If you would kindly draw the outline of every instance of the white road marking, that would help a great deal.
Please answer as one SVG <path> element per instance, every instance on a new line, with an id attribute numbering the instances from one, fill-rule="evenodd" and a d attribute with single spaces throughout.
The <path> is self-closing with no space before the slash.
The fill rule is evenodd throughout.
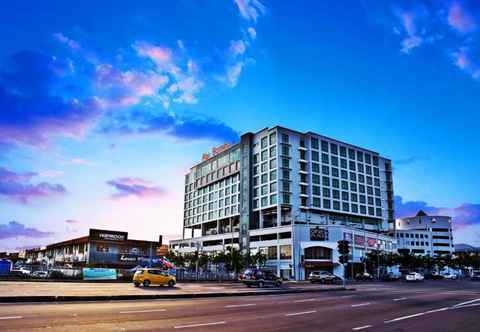
<path id="1" fill-rule="evenodd" d="M 357 331 L 365 329 L 372 327 L 372 325 L 367 325 L 363 326 L 352 328 L 352 331 Z"/>
<path id="2" fill-rule="evenodd" d="M 21 319 L 24 317 L 20 316 L 3 316 L 5 317 L 0 317 L 0 320 L 4 320 L 15 319 Z"/>
<path id="3" fill-rule="evenodd" d="M 480 303 L 474 303 L 472 304 L 464 305 L 456 307 L 452 307 L 451 309 L 460 309 L 472 307 L 480 306 Z"/>
<path id="4" fill-rule="evenodd" d="M 347 298 L 354 297 L 354 295 L 343 295 L 345 296 L 340 296 L 340 298 L 344 298 L 342 299 Z"/>
<path id="5" fill-rule="evenodd" d="M 402 298 L 396 298 L 392 300 L 394 301 L 402 301 L 408 299 L 405 297 L 400 297 Z"/>
<path id="6" fill-rule="evenodd" d="M 441 308 L 427 311 L 424 313 L 427 314 L 438 312 L 445 311 L 449 309 L 448 307 L 445 307 Z"/>
<path id="7" fill-rule="evenodd" d="M 184 325 L 174 326 L 175 329 L 191 328 L 196 327 L 208 326 L 217 325 L 223 325 L 227 323 L 224 321 L 217 321 L 219 322 L 214 322 L 204 323 L 194 324 Z"/>
<path id="8" fill-rule="evenodd" d="M 479 299 L 476 299 L 464 302 L 454 305 L 454 307 L 457 307 L 466 305 L 474 303 L 480 301 L 480 297 Z"/>
<path id="9" fill-rule="evenodd" d="M 309 302 L 317 300 L 314 298 L 307 298 L 309 299 L 304 299 L 292 301 L 295 303 L 298 303 Z"/>
<path id="10" fill-rule="evenodd" d="M 351 307 L 355 307 L 366 306 L 372 304 L 369 302 L 365 302 L 367 303 L 353 304 L 352 303 Z"/>
<path id="11" fill-rule="evenodd" d="M 152 309 L 148 310 L 143 310 L 125 311 L 121 311 L 118 313 L 122 314 L 126 314 L 141 313 L 158 312 L 163 312 L 167 310 L 165 309 Z"/>
<path id="12" fill-rule="evenodd" d="M 422 312 L 420 313 L 414 314 L 400 317 L 390 320 L 383 322 L 386 323 L 390 323 L 407 319 L 416 317 L 421 316 L 425 314 L 426 313 Z"/>
<path id="13" fill-rule="evenodd" d="M 315 310 L 311 310 L 313 311 L 308 311 L 300 312 L 285 314 L 285 316 L 294 316 L 308 314 L 314 313 L 318 312 Z"/>
<path id="14" fill-rule="evenodd" d="M 243 307 L 256 306 L 256 304 L 251 303 L 249 304 L 244 304 L 230 305 L 226 305 L 225 308 L 232 308 Z"/>

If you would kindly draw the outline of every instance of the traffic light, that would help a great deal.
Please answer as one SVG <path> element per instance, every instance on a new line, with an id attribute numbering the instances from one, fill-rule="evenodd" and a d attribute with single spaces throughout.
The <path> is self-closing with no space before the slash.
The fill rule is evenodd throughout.
<path id="1" fill-rule="evenodd" d="M 345 240 L 341 240 L 337 242 L 338 246 L 338 251 L 340 255 L 339 256 L 339 260 L 341 264 L 345 264 L 348 263 L 349 255 L 349 242 Z"/>
<path id="2" fill-rule="evenodd" d="M 337 242 L 338 246 L 338 250 L 341 256 L 342 255 L 348 255 L 349 253 L 349 242 L 345 240 L 341 240 Z"/>

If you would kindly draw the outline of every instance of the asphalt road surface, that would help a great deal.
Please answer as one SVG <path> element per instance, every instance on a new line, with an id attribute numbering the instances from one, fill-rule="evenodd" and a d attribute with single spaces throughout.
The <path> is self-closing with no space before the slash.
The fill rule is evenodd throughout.
<path id="1" fill-rule="evenodd" d="M 338 291 L 334 292 L 218 298 L 189 300 L 166 300 L 78 303 L 0 305 L 0 331 L 16 330 L 33 331 L 47 329 L 51 331 L 121 331 L 125 330 L 186 331 L 382 331 L 480 331 L 480 283 L 465 281 L 427 281 L 422 283 L 408 284 L 404 282 L 380 283 L 367 283 L 358 285 L 356 291 Z"/>

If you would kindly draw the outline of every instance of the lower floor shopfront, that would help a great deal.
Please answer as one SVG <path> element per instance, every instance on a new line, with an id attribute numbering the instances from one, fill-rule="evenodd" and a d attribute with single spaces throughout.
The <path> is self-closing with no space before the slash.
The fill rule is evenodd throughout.
<path id="1" fill-rule="evenodd" d="M 342 225 L 330 225 L 308 224 L 299 224 L 253 230 L 249 231 L 249 247 L 251 255 L 260 252 L 264 253 L 267 259 L 265 268 L 272 270 L 284 279 L 306 280 L 312 271 L 327 271 L 340 276 L 349 276 L 364 271 L 363 259 L 369 251 L 374 250 L 389 252 L 396 252 L 396 240 L 392 237 L 375 232 Z M 226 250 L 231 246 L 238 247 L 238 232 L 234 232 L 174 241 L 170 241 L 170 249 L 180 253 L 186 253 L 199 252 L 209 254 Z M 339 254 L 337 248 L 339 240 L 347 240 L 350 244 L 350 254 L 349 263 L 344 272 L 344 267 L 339 261 Z"/>

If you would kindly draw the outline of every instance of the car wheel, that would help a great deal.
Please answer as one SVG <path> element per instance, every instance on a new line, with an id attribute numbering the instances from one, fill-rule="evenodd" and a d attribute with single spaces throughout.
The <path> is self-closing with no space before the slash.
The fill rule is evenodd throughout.
<path id="1" fill-rule="evenodd" d="M 171 288 L 175 286 L 175 282 L 172 280 L 171 279 L 168 283 L 168 286 Z"/>
<path id="2" fill-rule="evenodd" d="M 149 287 L 150 285 L 150 281 L 149 280 L 145 280 L 143 283 L 143 287 Z"/>
<path id="3" fill-rule="evenodd" d="M 258 284 L 259 289 L 260 288 L 263 288 L 264 286 L 264 282 L 262 281 L 261 280 Z"/>
<path id="4" fill-rule="evenodd" d="M 251 284 L 247 284 L 245 285 L 249 288 L 251 288 Z"/>
<path id="5" fill-rule="evenodd" d="M 282 282 L 279 280 L 275 282 L 275 287 L 280 288 L 282 286 Z"/>
<path id="6" fill-rule="evenodd" d="M 139 287 L 140 285 L 140 283 L 136 282 L 134 284 L 135 287 Z"/>

